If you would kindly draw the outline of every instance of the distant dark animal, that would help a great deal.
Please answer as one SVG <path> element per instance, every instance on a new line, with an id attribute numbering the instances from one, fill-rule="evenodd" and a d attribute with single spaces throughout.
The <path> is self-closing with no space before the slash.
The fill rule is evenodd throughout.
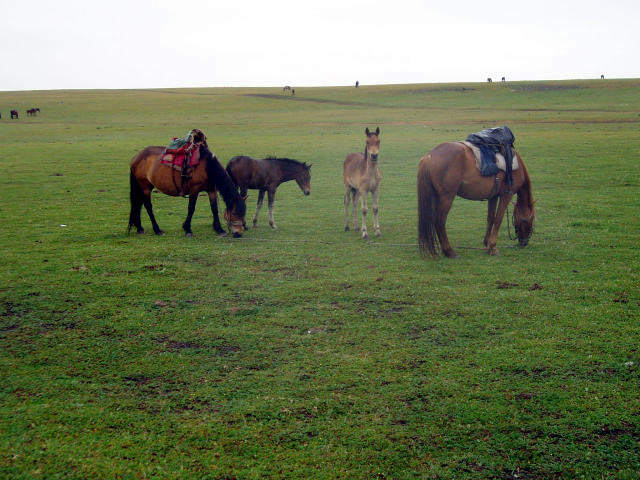
<path id="1" fill-rule="evenodd" d="M 501 80 L 503 82 L 507 81 L 505 80 L 507 79 L 503 76 Z"/>
<path id="2" fill-rule="evenodd" d="M 492 78 L 488 77 L 490 78 L 487 78 L 487 82 L 490 83 L 492 83 Z"/>
<path id="3" fill-rule="evenodd" d="M 380 131 L 379 126 L 374 133 L 365 128 L 366 140 L 364 153 L 352 153 L 347 156 L 343 165 L 343 180 L 345 188 L 344 202 L 345 210 L 345 231 L 349 230 L 348 216 L 350 198 L 353 205 L 353 228 L 358 231 L 357 218 L 357 200 L 360 199 L 362 212 L 362 236 L 364 240 L 368 238 L 366 223 L 367 206 L 366 195 L 371 191 L 373 208 L 373 226 L 376 237 L 381 236 L 378 218 L 378 202 L 380 186 L 382 177 L 378 165 L 378 159 L 380 143 L 379 135 Z"/>
<path id="4" fill-rule="evenodd" d="M 292 89 L 292 87 L 288 85 L 283 88 L 283 93 L 289 91 L 293 90 Z"/>
<path id="5" fill-rule="evenodd" d="M 16 110 L 12 110 L 10 111 L 11 119 L 17 119 L 19 118 L 18 113 Z"/>
<path id="6" fill-rule="evenodd" d="M 600 77 L 601 79 L 605 79 L 604 75 L 600 75 L 602 76 Z"/>
<path id="7" fill-rule="evenodd" d="M 292 89 L 291 91 L 291 95 L 294 96 L 295 94 L 295 89 Z"/>
<path id="8" fill-rule="evenodd" d="M 475 155 L 469 147 L 460 142 L 442 143 L 419 161 L 417 178 L 418 200 L 418 230 L 420 251 L 435 256 L 437 252 L 437 239 L 445 256 L 453 258 L 458 256 L 450 245 L 445 227 L 447 216 L 456 195 L 469 200 L 488 200 L 487 226 L 483 242 L 491 256 L 496 254 L 497 235 L 508 205 L 516 192 L 517 200 L 513 214 L 513 222 L 520 246 L 526 246 L 533 232 L 535 217 L 530 178 L 522 159 L 516 152 L 519 168 L 513 171 L 513 185 L 509 189 L 503 180 L 499 182 L 497 177 L 482 177 L 477 167 Z M 498 175 L 504 179 L 503 172 Z"/>
<path id="9" fill-rule="evenodd" d="M 154 232 L 158 235 L 164 234 L 157 223 L 152 209 L 151 194 L 154 188 L 170 196 L 178 196 L 189 195 L 188 215 L 182 227 L 188 236 L 192 236 L 191 221 L 199 193 L 204 191 L 208 192 L 213 218 L 213 230 L 224 235 L 218 216 L 217 191 L 221 194 L 226 204 L 225 219 L 234 237 L 242 236 L 246 206 L 243 198 L 239 196 L 234 183 L 216 157 L 208 148 L 205 135 L 199 130 L 193 130 L 194 143 L 197 143 L 200 150 L 200 162 L 193 169 L 192 176 L 184 183 L 180 171 L 162 164 L 161 160 L 166 148 L 159 146 L 149 146 L 135 155 L 131 161 L 130 186 L 131 211 L 129 221 L 129 230 L 134 225 L 139 233 L 144 233 L 141 221 L 141 207 L 144 205 L 151 220 Z"/>
<path id="10" fill-rule="evenodd" d="M 37 114 L 40 110 L 39 108 L 32 108 L 26 111 L 26 112 L 28 116 L 36 116 Z"/>
<path id="11" fill-rule="evenodd" d="M 1 112 L 0 114 L 0 120 L 2 117 Z"/>
<path id="12" fill-rule="evenodd" d="M 232 158 L 226 168 L 228 173 L 240 190 L 240 196 L 246 197 L 247 189 L 259 189 L 257 208 L 253 220 L 253 226 L 257 228 L 258 214 L 263 203 L 265 192 L 268 192 L 269 223 L 272 228 L 276 229 L 273 212 L 276 189 L 282 183 L 292 180 L 296 181 L 302 192 L 306 195 L 310 195 L 310 170 L 311 166 L 293 159 L 269 157 L 264 159 L 256 159 L 246 156 L 237 156 Z"/>
<path id="13" fill-rule="evenodd" d="M 355 86 L 355 88 L 358 88 L 359 86 L 359 81 L 356 81 Z"/>

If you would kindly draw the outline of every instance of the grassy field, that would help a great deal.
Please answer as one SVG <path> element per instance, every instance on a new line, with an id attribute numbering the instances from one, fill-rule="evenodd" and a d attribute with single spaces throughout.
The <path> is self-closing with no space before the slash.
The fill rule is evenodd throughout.
<path id="1" fill-rule="evenodd" d="M 0 92 L 0 164 L 4 173 L 0 182 L 0 478 L 191 478 L 230 479 L 295 478 L 391 479 L 422 478 L 640 478 L 640 264 L 638 248 L 640 237 L 640 79 L 519 83 L 364 86 L 360 88 L 296 88 L 296 97 L 282 96 L 280 89 L 216 89 Z M 163 144 L 195 127 L 203 129 L 215 154 L 225 163 L 235 154 L 286 156 L 313 163 L 311 195 L 305 198 L 293 181 L 281 186 L 276 196 L 276 232 L 268 227 L 266 205 L 259 226 L 238 239 L 214 236 L 208 202 L 202 197 L 193 220 L 194 239 L 183 237 L 187 200 L 154 195 L 155 214 L 166 236 L 154 237 L 144 211 L 145 235 L 128 235 L 128 160 L 145 145 Z M 487 204 L 457 199 L 449 217 L 449 236 L 461 259 L 421 259 L 417 246 L 416 172 L 419 159 L 440 142 L 461 140 L 470 132 L 506 123 L 515 131 L 517 147 L 531 174 L 537 213 L 535 233 L 527 249 L 516 248 L 503 227 L 498 244 L 500 256 L 490 258 L 481 248 Z M 364 148 L 364 127 L 381 127 L 381 238 L 365 243 L 356 232 L 343 232 L 342 161 L 346 154 Z M 26 108 L 40 107 L 39 117 L 23 118 Z M 247 215 L 253 215 L 257 194 L 250 192 Z M 7 120 L 10 107 L 20 110 L 20 121 Z"/>

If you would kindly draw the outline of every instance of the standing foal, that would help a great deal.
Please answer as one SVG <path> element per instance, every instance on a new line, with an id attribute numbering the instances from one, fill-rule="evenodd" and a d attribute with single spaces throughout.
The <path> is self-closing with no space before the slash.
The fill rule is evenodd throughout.
<path id="1" fill-rule="evenodd" d="M 377 163 L 380 143 L 379 136 L 380 131 L 379 126 L 374 133 L 365 128 L 366 142 L 364 154 L 359 152 L 349 154 L 344 161 L 343 172 L 343 179 L 345 187 L 344 203 L 345 207 L 345 231 L 349 230 L 348 218 L 350 197 L 353 203 L 353 221 L 354 229 L 358 231 L 356 202 L 359 196 L 361 201 L 362 211 L 362 235 L 364 240 L 368 238 L 366 223 L 367 205 L 366 194 L 371 191 L 373 208 L 373 225 L 376 237 L 381 236 L 378 218 L 378 201 L 380 184 L 382 177 Z"/>

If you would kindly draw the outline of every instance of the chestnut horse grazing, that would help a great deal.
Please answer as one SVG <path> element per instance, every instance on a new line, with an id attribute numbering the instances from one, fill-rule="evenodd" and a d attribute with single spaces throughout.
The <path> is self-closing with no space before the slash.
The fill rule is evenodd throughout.
<path id="1" fill-rule="evenodd" d="M 362 210 L 362 235 L 364 240 L 368 238 L 366 223 L 367 205 L 366 194 L 371 191 L 373 208 L 373 225 L 376 237 L 381 236 L 378 218 L 378 203 L 380 184 L 382 177 L 378 165 L 378 156 L 380 143 L 379 136 L 380 131 L 379 126 L 374 133 L 365 128 L 366 141 L 364 154 L 359 152 L 349 154 L 344 161 L 343 170 L 343 180 L 345 187 L 344 203 L 345 207 L 345 231 L 349 231 L 349 202 L 351 197 L 353 205 L 353 222 L 354 230 L 358 231 L 357 218 L 357 201 L 360 197 Z"/>
<path id="2" fill-rule="evenodd" d="M 145 233 L 141 223 L 141 208 L 143 204 L 148 212 L 155 233 L 159 235 L 163 234 L 155 219 L 152 208 L 151 193 L 154 188 L 170 196 L 180 196 L 189 195 L 188 215 L 182 227 L 188 236 L 192 236 L 191 223 L 199 192 L 204 191 L 208 192 L 213 218 L 213 229 L 220 234 L 225 234 L 218 217 L 217 190 L 222 195 L 227 207 L 224 217 L 234 237 L 242 236 L 243 226 L 246 207 L 244 200 L 239 195 L 232 180 L 213 153 L 208 148 L 204 134 L 198 130 L 194 131 L 200 153 L 200 161 L 193 169 L 192 176 L 183 180 L 180 171 L 160 163 L 166 147 L 150 146 L 137 153 L 131 161 L 130 185 L 131 209 L 129 223 L 129 231 L 134 225 L 139 233 Z"/>
<path id="3" fill-rule="evenodd" d="M 263 203 L 265 191 L 268 193 L 269 223 L 272 228 L 276 229 L 273 213 L 276 189 L 283 182 L 295 180 L 305 196 L 310 194 L 310 170 L 311 166 L 293 159 L 269 157 L 264 159 L 256 159 L 246 156 L 237 156 L 232 158 L 226 168 L 228 173 L 240 190 L 240 195 L 246 199 L 247 189 L 258 189 L 259 193 L 256 212 L 253 219 L 253 226 L 257 228 L 258 214 Z"/>
<path id="4" fill-rule="evenodd" d="M 510 190 L 504 179 L 504 172 L 500 171 L 497 177 L 482 177 L 476 165 L 476 159 L 471 149 L 461 142 L 442 143 L 420 160 L 417 177 L 418 197 L 418 230 L 420 252 L 437 255 L 436 233 L 443 253 L 450 258 L 458 257 L 449 242 L 445 227 L 447 216 L 456 195 L 469 200 L 488 200 L 487 226 L 483 242 L 491 256 L 497 254 L 497 235 L 508 205 L 515 192 L 517 199 L 513 214 L 513 222 L 520 246 L 526 246 L 533 232 L 535 215 L 530 178 L 522 158 L 516 152 L 519 168 L 513 171 L 513 185 Z"/>

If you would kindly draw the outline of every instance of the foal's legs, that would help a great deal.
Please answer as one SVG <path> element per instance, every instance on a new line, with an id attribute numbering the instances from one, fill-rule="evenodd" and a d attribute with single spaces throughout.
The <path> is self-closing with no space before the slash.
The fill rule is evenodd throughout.
<path id="1" fill-rule="evenodd" d="M 455 197 L 455 192 L 453 195 L 445 196 L 440 196 L 438 203 L 435 222 L 435 227 L 443 254 L 449 258 L 457 258 L 458 256 L 454 249 L 452 248 L 447 235 L 445 226 L 447 217 Z"/>
<path id="2" fill-rule="evenodd" d="M 185 232 L 187 237 L 192 237 L 193 235 L 191 228 L 191 222 L 192 218 L 195 208 L 199 193 L 193 193 L 189 195 L 188 213 L 187 217 L 182 227 Z"/>
<path id="3" fill-rule="evenodd" d="M 368 239 L 368 236 L 366 222 L 366 215 L 368 211 L 367 205 L 367 201 L 366 196 L 367 192 L 365 191 L 361 193 L 361 197 L 362 219 L 362 235 L 363 239 Z"/>
<path id="4" fill-rule="evenodd" d="M 275 229 L 277 228 L 275 224 L 273 212 L 274 205 L 275 199 L 275 190 L 270 189 L 268 192 L 268 196 L 269 218 L 269 223 L 272 228 Z"/>
<path id="5" fill-rule="evenodd" d="M 258 219 L 258 215 L 263 203 L 264 197 L 266 190 L 259 190 L 259 194 L 258 198 L 256 211 L 253 220 L 253 227 L 256 228 L 257 226 Z"/>
<path id="6" fill-rule="evenodd" d="M 145 193 L 143 203 L 152 223 L 153 229 L 156 235 L 163 235 L 164 232 L 161 230 L 157 222 L 153 213 L 152 205 L 151 200 L 151 193 L 147 194 Z"/>
<path id="7" fill-rule="evenodd" d="M 509 203 L 514 195 L 512 194 L 503 194 L 500 198 L 496 213 L 492 230 L 489 239 L 487 247 L 487 253 L 491 255 L 495 255 L 499 252 L 496 247 L 497 243 L 497 237 L 504 215 Z"/>
<path id="8" fill-rule="evenodd" d="M 376 237 L 380 237 L 381 235 L 378 217 L 378 208 L 379 190 L 379 186 L 372 194 L 373 219 L 374 232 Z"/>
<path id="9" fill-rule="evenodd" d="M 221 226 L 219 218 L 218 211 L 217 192 L 215 190 L 207 192 L 208 193 L 213 220 L 213 229 L 216 233 L 221 234 L 226 234 L 225 230 Z"/>
<path id="10" fill-rule="evenodd" d="M 348 219 L 349 215 L 349 204 L 351 193 L 351 187 L 349 186 L 345 186 L 344 202 L 345 210 L 345 231 L 349 231 L 349 223 Z"/>
<path id="11" fill-rule="evenodd" d="M 352 208 L 353 226 L 355 231 L 359 231 L 357 216 L 357 209 L 358 197 L 359 193 L 357 189 L 353 189 L 351 190 L 352 200 Z"/>
<path id="12" fill-rule="evenodd" d="M 489 238 L 494 222 L 498 197 L 494 196 L 488 200 L 488 204 L 487 223 L 486 231 L 483 242 L 486 248 L 488 244 Z"/>

